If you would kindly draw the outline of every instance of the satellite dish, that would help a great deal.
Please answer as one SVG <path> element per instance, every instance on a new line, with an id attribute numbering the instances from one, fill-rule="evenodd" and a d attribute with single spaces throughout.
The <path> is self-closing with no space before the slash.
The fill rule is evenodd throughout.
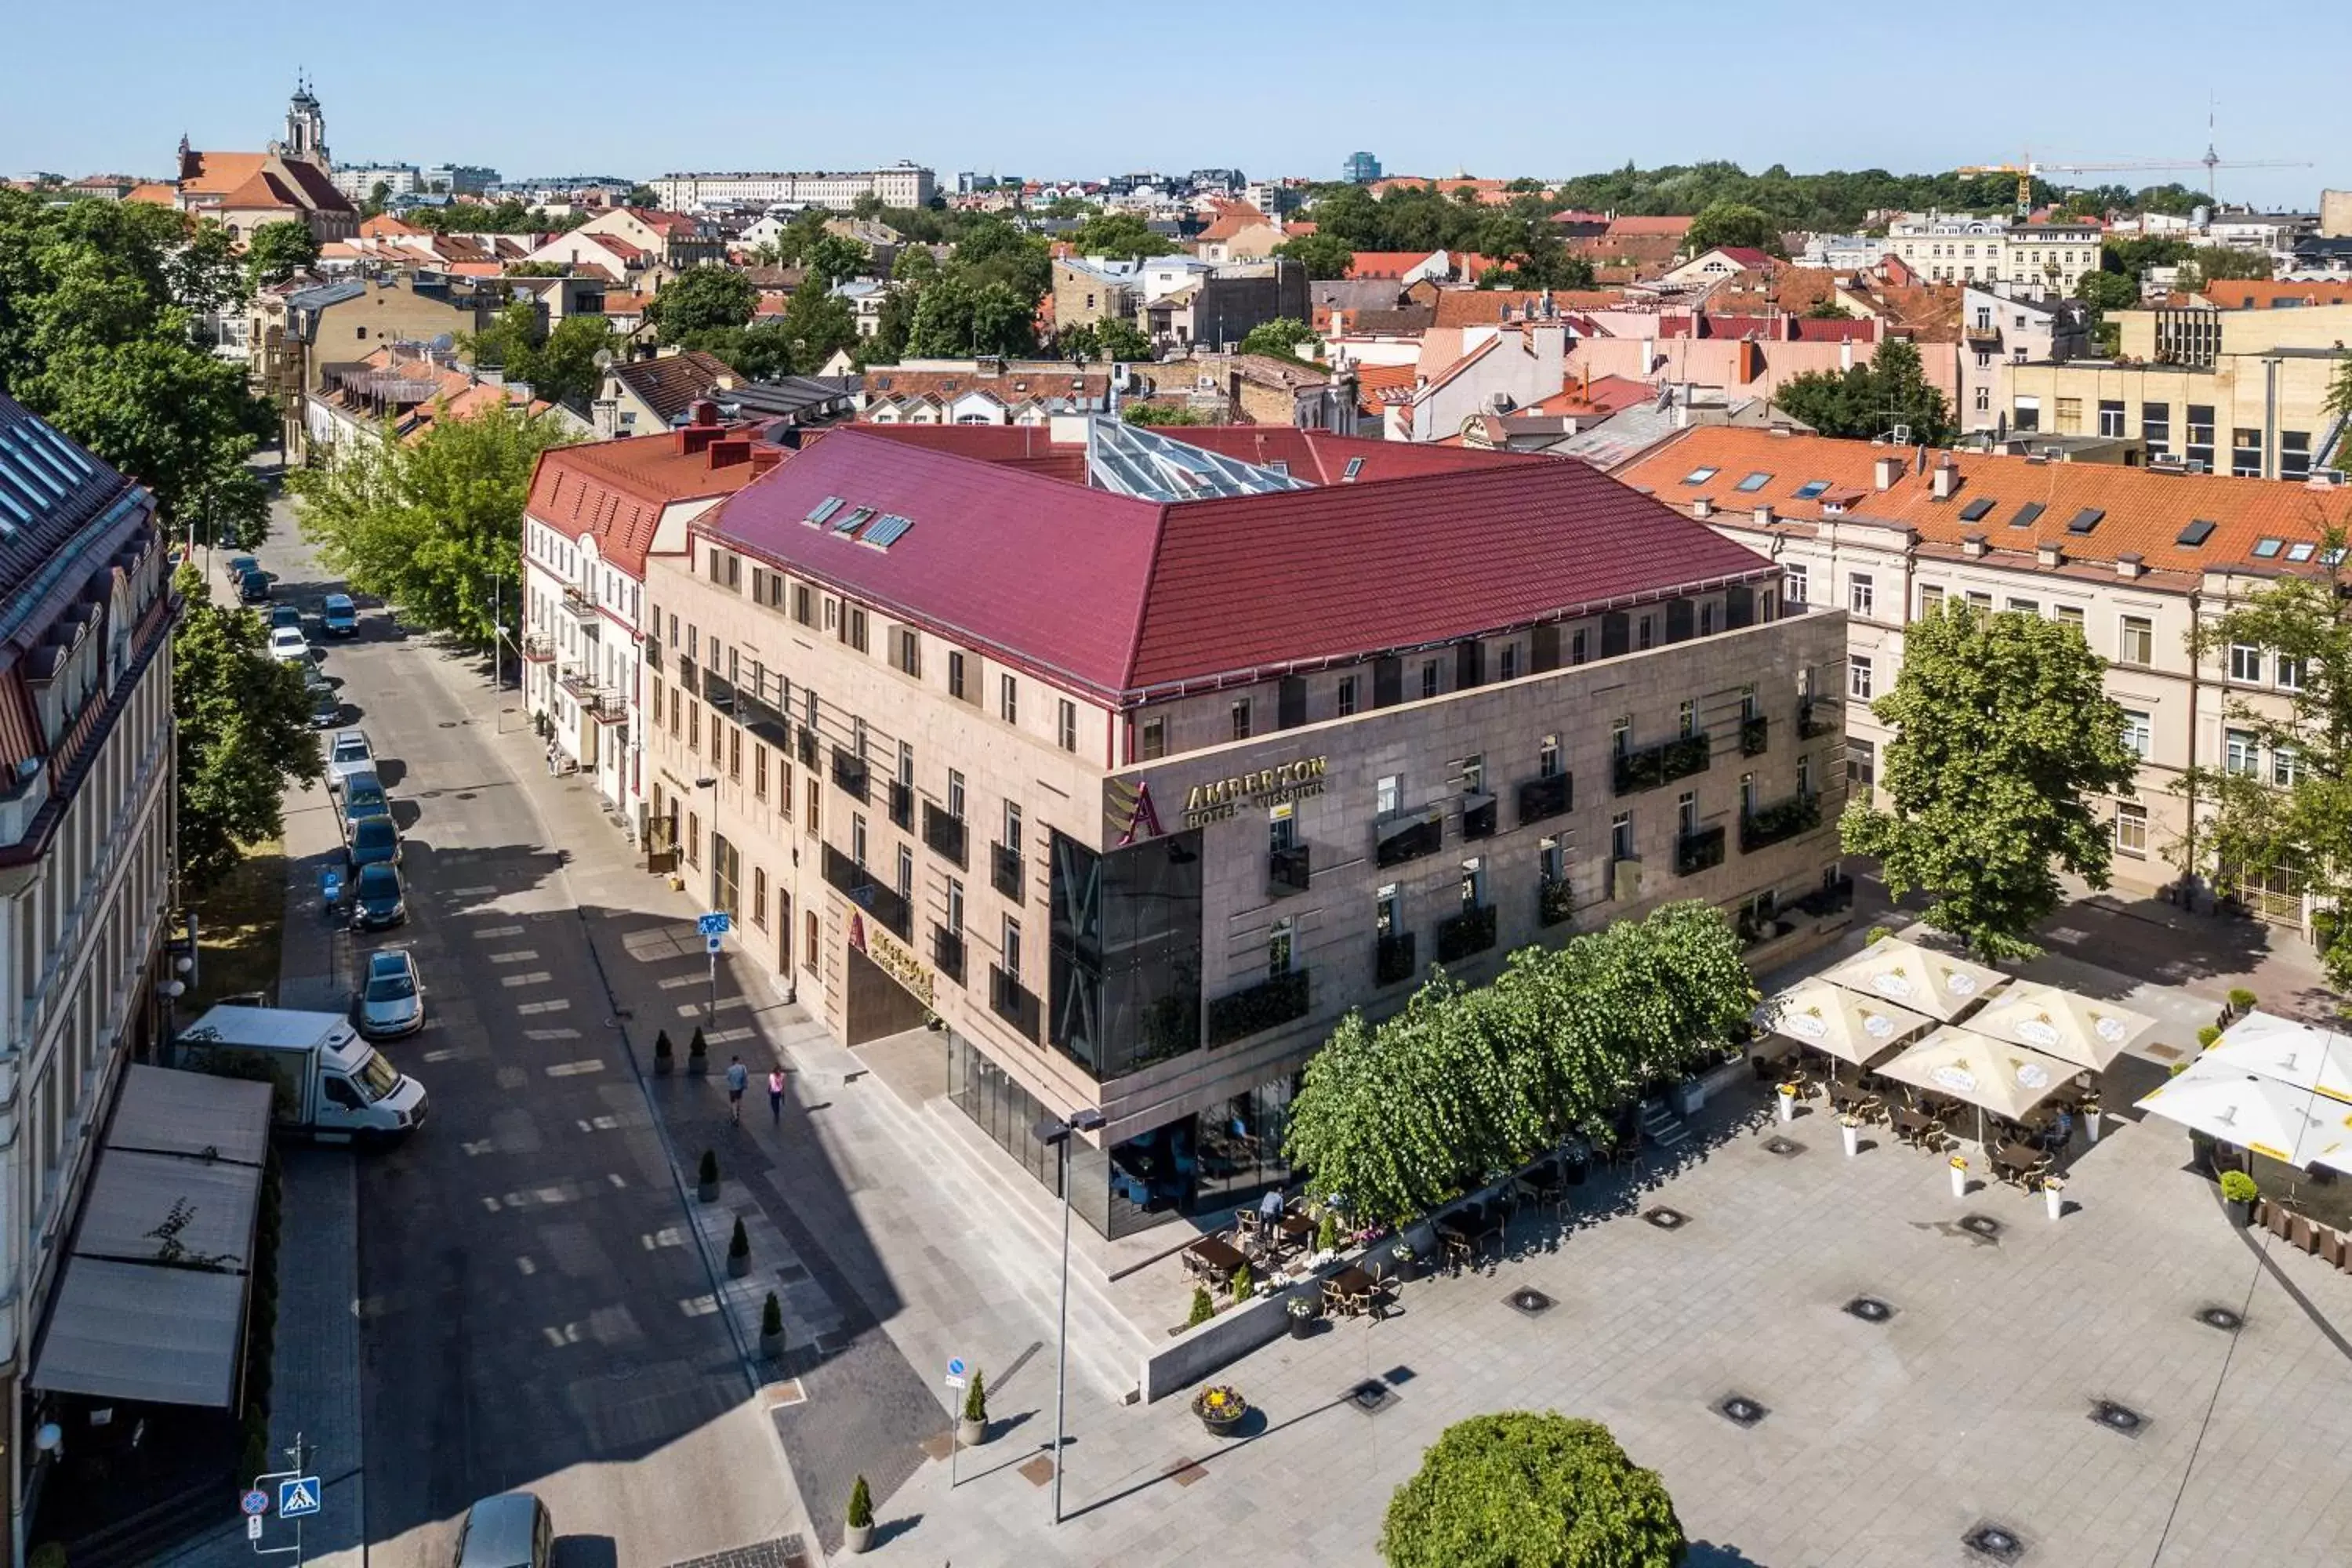
<path id="1" fill-rule="evenodd" d="M 452 334 L 444 332 L 432 339 L 428 346 L 436 352 L 446 352 L 454 348 L 456 342 Z"/>
<path id="2" fill-rule="evenodd" d="M 609 349 L 599 349 L 593 357 L 592 362 L 599 370 L 608 369 L 614 362 L 614 356 Z"/>

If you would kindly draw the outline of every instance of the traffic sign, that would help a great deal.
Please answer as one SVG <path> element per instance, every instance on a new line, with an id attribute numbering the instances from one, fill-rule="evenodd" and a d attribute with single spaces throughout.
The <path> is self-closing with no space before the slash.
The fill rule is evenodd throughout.
<path id="1" fill-rule="evenodd" d="M 247 1517 L 247 1536 L 249 1541 L 259 1541 L 262 1537 L 263 1521 L 257 1513 Z"/>
<path id="2" fill-rule="evenodd" d="M 264 1514 L 268 1510 L 269 1503 L 268 1493 L 257 1488 L 245 1490 L 240 1499 L 240 1510 L 247 1516 L 257 1516 Z"/>
<path id="3" fill-rule="evenodd" d="M 967 1363 L 961 1358 L 951 1358 L 948 1361 L 945 1383 L 950 1387 L 964 1387 L 967 1382 Z"/>
<path id="4" fill-rule="evenodd" d="M 281 1518 L 298 1518 L 320 1513 L 321 1490 L 318 1476 L 307 1476 L 282 1480 L 278 1484 L 278 1511 Z"/>
<path id="5" fill-rule="evenodd" d="M 698 918 L 698 928 L 700 933 L 708 937 L 724 936 L 731 930 L 731 917 L 724 911 L 714 911 L 701 914 Z"/>
<path id="6" fill-rule="evenodd" d="M 705 937 L 707 952 L 715 955 L 723 951 L 723 938 L 718 934 L 709 934 Z"/>

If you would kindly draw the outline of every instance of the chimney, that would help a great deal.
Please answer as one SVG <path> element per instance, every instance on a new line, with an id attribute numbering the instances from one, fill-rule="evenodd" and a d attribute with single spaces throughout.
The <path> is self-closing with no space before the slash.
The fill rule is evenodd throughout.
<path id="1" fill-rule="evenodd" d="M 2136 579 L 2144 574 L 2144 561 L 2141 555 L 2135 553 L 2118 555 L 2116 564 L 2118 577 Z"/>
<path id="2" fill-rule="evenodd" d="M 2063 564 L 2065 559 L 2063 546 L 2055 542 L 2047 542 L 2037 545 L 2036 552 L 2037 564 L 2046 567 L 2055 567 Z"/>
<path id="3" fill-rule="evenodd" d="M 708 426 L 718 424 L 718 410 L 716 403 L 706 398 L 690 401 L 688 411 L 689 425 L 695 426 Z"/>
<path id="4" fill-rule="evenodd" d="M 1932 496 L 1937 500 L 1948 500 L 1956 490 L 1959 476 L 1956 465 L 1948 458 L 1937 464 L 1931 473 Z"/>
<path id="5" fill-rule="evenodd" d="M 733 436 L 710 440 L 708 445 L 709 468 L 712 470 L 751 462 L 752 444 L 748 437 Z"/>
<path id="6" fill-rule="evenodd" d="M 1759 502 L 1752 510 L 1753 522 L 1759 527 L 1770 527 L 1775 521 L 1774 510 L 1769 502 Z"/>
<path id="7" fill-rule="evenodd" d="M 1964 536 L 1963 545 L 1964 554 L 1971 558 L 1979 558 L 1987 554 L 1987 538 L 1983 532 L 1971 532 Z"/>
<path id="8" fill-rule="evenodd" d="M 782 447 L 762 443 L 752 447 L 750 456 L 751 471 L 755 476 L 768 472 L 778 466 L 785 454 Z"/>
<path id="9" fill-rule="evenodd" d="M 1889 490 L 1901 476 L 1903 466 L 1902 458 L 1891 457 L 1881 457 L 1874 461 L 1874 468 L 1875 489 L 1880 491 Z"/>
<path id="10" fill-rule="evenodd" d="M 1691 515 L 1696 519 L 1706 519 L 1711 517 L 1713 510 L 1713 504 L 1710 499 L 1706 497 L 1693 498 L 1690 504 Z"/>

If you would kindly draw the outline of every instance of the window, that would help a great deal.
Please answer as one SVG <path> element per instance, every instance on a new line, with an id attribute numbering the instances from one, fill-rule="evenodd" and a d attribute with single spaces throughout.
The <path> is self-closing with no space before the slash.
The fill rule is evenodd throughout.
<path id="1" fill-rule="evenodd" d="M 1801 608 L 1809 603 L 1808 584 L 1808 568 L 1801 564 L 1790 564 L 1784 570 L 1784 601 L 1792 606 Z"/>
<path id="2" fill-rule="evenodd" d="M 2083 632 L 2084 627 L 2084 611 L 2082 606 L 2060 605 L 2053 607 L 2053 617 L 2060 623 L 2073 627 L 2078 634 Z"/>
<path id="3" fill-rule="evenodd" d="M 1849 786 L 1865 791 L 1874 790 L 1875 780 L 1875 744 L 1868 740 L 1849 734 L 1846 740 L 1846 772 Z"/>
<path id="4" fill-rule="evenodd" d="M 854 864 L 861 868 L 865 867 L 868 847 L 868 837 L 866 823 L 862 814 L 852 813 L 851 858 Z"/>
<path id="5" fill-rule="evenodd" d="M 2041 428 L 2040 404 L 2038 396 L 2018 395 L 2013 400 L 2011 424 L 2013 429 L 2020 432 L 2034 432 Z"/>
<path id="6" fill-rule="evenodd" d="M 965 815 L 967 794 L 964 775 L 959 771 L 950 769 L 948 773 L 947 800 L 947 812 L 950 816 L 961 822 Z"/>
<path id="7" fill-rule="evenodd" d="M 1294 925 L 1292 918 L 1286 917 L 1274 921 L 1270 929 L 1266 947 L 1266 971 L 1269 978 L 1279 978 L 1291 973 Z"/>
<path id="8" fill-rule="evenodd" d="M 1424 700 L 1439 695 L 1440 684 L 1439 668 L 1436 659 L 1424 660 L 1422 669 L 1422 695 Z"/>
<path id="9" fill-rule="evenodd" d="M 767 874 L 763 868 L 755 868 L 753 876 L 751 921 L 755 927 L 764 930 L 767 925 L 767 901 L 768 881 Z"/>
<path id="10" fill-rule="evenodd" d="M 1380 776 L 1376 783 L 1376 814 L 1385 816 L 1402 808 L 1402 774 L 1390 774 Z"/>
<path id="11" fill-rule="evenodd" d="M 913 751 L 910 743 L 903 741 L 898 743 L 897 776 L 898 782 L 911 792 L 915 774 Z"/>
<path id="12" fill-rule="evenodd" d="M 1685 700 L 1678 705 L 1678 738 L 1689 739 L 1696 731 L 1696 704 L 1694 700 Z"/>
<path id="13" fill-rule="evenodd" d="M 2153 622 L 2145 616 L 2124 616 L 2119 618 L 2118 662 L 2146 667 L 2153 663 Z"/>
<path id="14" fill-rule="evenodd" d="M 904 674 L 919 679 L 921 670 L 919 634 L 912 628 L 899 627 L 892 631 L 892 654 L 894 666 Z"/>
<path id="15" fill-rule="evenodd" d="M 2137 803 L 2120 802 L 2116 804 L 2114 822 L 2114 845 L 2117 853 L 2144 859 L 2147 850 L 2147 811 L 2145 806 Z"/>
<path id="16" fill-rule="evenodd" d="M 862 653 L 867 651 L 866 616 L 864 608 L 852 605 L 846 607 L 841 624 L 841 637 L 843 641 Z"/>
<path id="17" fill-rule="evenodd" d="M 1633 833 L 1630 811 L 1612 815 L 1611 828 L 1611 854 L 1612 860 L 1628 860 L 1633 858 L 1634 853 Z"/>
<path id="18" fill-rule="evenodd" d="M 2233 427 L 2231 448 L 2231 473 L 2233 477 L 2249 478 L 2261 478 L 2263 454 L 2261 430 L 2256 428 Z"/>
<path id="19" fill-rule="evenodd" d="M 1009 673 L 1000 675 L 1000 717 L 1008 723 L 1017 722 L 1018 711 L 1016 678 Z"/>
<path id="20" fill-rule="evenodd" d="M 2279 744 L 2272 749 L 2272 784 L 2284 788 L 2291 787 L 2295 784 L 2298 773 L 2299 756 L 2295 747 Z"/>
<path id="21" fill-rule="evenodd" d="M 1741 773 L 1738 784 L 1738 807 L 1740 816 L 1744 818 L 1753 814 L 1755 804 L 1755 774 L 1751 772 Z"/>
<path id="22" fill-rule="evenodd" d="M 1990 389 L 1989 384 L 1980 383 L 1973 390 L 1973 410 L 1978 413 L 1990 413 Z M 1980 367 L 1989 367 L 1990 358 L 1989 354 L 1980 353 L 1978 357 Z"/>
<path id="23" fill-rule="evenodd" d="M 1164 718 L 1156 717 L 1143 721 L 1140 731 L 1139 746 L 1140 761 L 1156 761 L 1166 755 L 1166 721 Z"/>
<path id="24" fill-rule="evenodd" d="M 1874 677 L 1872 657 L 1864 655 L 1852 655 L 1849 659 L 1850 670 L 1849 691 L 1853 700 L 1865 702 L 1873 700 Z"/>
<path id="25" fill-rule="evenodd" d="M 1460 874 L 1460 900 L 1465 910 L 1480 908 L 1485 903 L 1486 877 L 1486 860 L 1484 857 L 1472 857 L 1462 861 Z"/>
<path id="26" fill-rule="evenodd" d="M 2151 455 L 2161 455 L 2168 449 L 2170 439 L 2169 405 L 2165 403 L 2145 403 L 2142 407 L 2141 436 Z"/>
<path id="27" fill-rule="evenodd" d="M 689 700 L 688 704 L 688 743 L 689 750 L 698 753 L 700 732 L 700 703 Z"/>
<path id="28" fill-rule="evenodd" d="M 727 731 L 728 750 L 728 773 L 730 781 L 740 783 L 741 775 L 741 744 L 742 731 L 737 728 L 730 727 Z"/>
<path id="29" fill-rule="evenodd" d="M 2060 396 L 2055 401 L 2055 430 L 2061 434 L 2080 434 L 2082 430 L 2083 410 L 2081 398 Z"/>
<path id="30" fill-rule="evenodd" d="M 1021 973 L 1022 942 L 1021 929 L 1018 921 L 1008 915 L 1003 921 L 1001 938 L 1002 967 L 1017 980 Z"/>
<path id="31" fill-rule="evenodd" d="M 1684 477 L 1682 482 L 1686 485 L 1693 486 L 1703 484 L 1713 479 L 1719 470 L 1715 467 L 1702 467 L 1694 469 Z"/>
<path id="32" fill-rule="evenodd" d="M 2007 600 L 2005 607 L 2008 611 L 2038 616 L 2040 613 L 2038 601 L 2025 598 L 2012 596 Z"/>
<path id="33" fill-rule="evenodd" d="M 806 584 L 794 583 L 792 589 L 792 613 L 793 620 L 805 626 L 814 627 L 816 624 L 812 590 Z"/>
<path id="34" fill-rule="evenodd" d="M 2234 681 L 2259 683 L 2263 678 L 2263 650 L 2255 646 L 2233 644 L 2229 647 L 2230 677 Z"/>
<path id="35" fill-rule="evenodd" d="M 1769 471 L 1759 471 L 1749 472 L 1735 487 L 1737 491 L 1751 493 L 1761 490 L 1772 477 Z"/>
<path id="36" fill-rule="evenodd" d="M 1868 574 L 1854 573 L 1850 577 L 1849 606 L 1852 614 L 1866 617 L 1873 614 L 1874 600 L 1874 578 Z"/>
<path id="37" fill-rule="evenodd" d="M 2224 763 L 2225 773 L 2234 776 L 2254 777 L 2259 771 L 2257 738 L 2252 731 L 2231 728 L 2225 731 Z"/>
<path id="38" fill-rule="evenodd" d="M 1498 657 L 1498 679 L 1505 681 L 1515 679 L 1518 673 L 1518 646 L 1515 643 L 1503 645 Z"/>
<path id="39" fill-rule="evenodd" d="M 1231 736 L 1233 740 L 1239 741 L 1251 738 L 1251 700 L 1246 698 L 1234 700 L 1230 706 Z"/>
<path id="40" fill-rule="evenodd" d="M 1630 753 L 1632 721 L 1630 717 L 1621 717 L 1612 725 L 1612 756 L 1622 759 Z"/>
<path id="41" fill-rule="evenodd" d="M 1075 702 L 1066 699 L 1058 700 L 1057 724 L 1057 736 L 1061 749 L 1074 753 L 1077 748 L 1077 710 Z"/>
<path id="42" fill-rule="evenodd" d="M 898 848 L 896 885 L 900 899 L 911 901 L 913 894 L 913 855 L 910 847 L 902 845 Z"/>
<path id="43" fill-rule="evenodd" d="M 2126 722 L 2123 732 L 2123 745 L 2134 755 L 2144 762 L 2152 755 L 2152 720 L 2147 711 L 2123 710 Z"/>
<path id="44" fill-rule="evenodd" d="M 1577 628 L 1570 635 L 1570 667 L 1579 666 L 1589 661 L 1588 632 L 1583 628 Z M 1771 619 L 1768 613 L 1765 619 Z"/>
<path id="45" fill-rule="evenodd" d="M 1020 805 L 1008 800 L 1004 805 L 1003 817 L 1003 845 L 1017 855 L 1024 851 L 1024 825 Z"/>
<path id="46" fill-rule="evenodd" d="M 1698 811 L 1695 792 L 1684 792 L 1677 798 L 1677 833 L 1685 838 L 1697 831 Z"/>
<path id="47" fill-rule="evenodd" d="M 2211 468 L 2214 453 L 2214 411 L 2211 405 L 2188 405 L 2186 408 L 2184 455 L 2191 461 L 2203 464 L 2209 471 Z"/>
<path id="48" fill-rule="evenodd" d="M 1972 612 L 1990 614 L 1993 602 L 1990 593 L 1969 591 L 1964 595 L 1968 608 Z"/>
<path id="49" fill-rule="evenodd" d="M 948 686 L 950 696 L 958 700 L 970 700 L 967 681 L 967 657 L 962 651 L 950 651 L 948 656 Z"/>
<path id="50" fill-rule="evenodd" d="M 2098 434 L 2103 437 L 2122 437 L 2126 432 L 2126 405 L 2120 400 L 2101 400 L 2098 405 Z"/>
<path id="51" fill-rule="evenodd" d="M 1401 921 L 1401 893 L 1399 885 L 1392 883 L 1380 886 L 1376 890 L 1375 908 L 1375 929 L 1377 937 L 1384 939 L 1396 935 Z"/>
<path id="52" fill-rule="evenodd" d="M 1920 615 L 1923 618 L 1939 614 L 1944 606 L 1946 592 L 1941 586 L 1923 584 L 1920 590 Z"/>
<path id="53" fill-rule="evenodd" d="M 2308 431 L 2282 431 L 2280 437 L 2281 445 L 2278 477 L 2284 480 L 2303 480 L 2308 479 L 2312 466 L 2312 437 Z"/>
<path id="54" fill-rule="evenodd" d="M 1538 757 L 1538 776 L 1545 778 L 1556 776 L 1561 769 L 1561 749 L 1559 737 L 1557 733 L 1544 736 L 1539 745 Z"/>
<path id="55" fill-rule="evenodd" d="M 947 879 L 945 910 L 945 927 L 950 934 L 961 935 L 964 926 L 964 891 L 960 880 L 951 877 Z"/>
<path id="56" fill-rule="evenodd" d="M 766 800 L 768 793 L 769 765 L 769 751 L 765 745 L 754 745 L 754 799 Z"/>
<path id="57" fill-rule="evenodd" d="M 1339 681 L 1336 693 L 1336 711 L 1339 717 L 1352 716 L 1357 710 L 1358 690 L 1357 677 L 1349 676 L 1343 678 Z"/>
<path id="58" fill-rule="evenodd" d="M 2275 659 L 2275 685 L 2279 689 L 2294 692 L 2301 692 L 2305 683 L 2306 660 L 2280 653 Z"/>
<path id="59" fill-rule="evenodd" d="M 1638 618 L 1637 634 L 1637 649 L 1645 651 L 1654 647 L 1654 617 L 1648 614 Z"/>

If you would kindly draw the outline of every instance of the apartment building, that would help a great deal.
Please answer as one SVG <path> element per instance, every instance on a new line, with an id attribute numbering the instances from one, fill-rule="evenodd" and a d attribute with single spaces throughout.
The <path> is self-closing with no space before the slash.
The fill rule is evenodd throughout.
<path id="1" fill-rule="evenodd" d="M 785 205 L 849 211 L 864 197 L 877 197 L 887 208 L 928 207 L 938 191 L 933 170 L 903 160 L 887 168 L 857 172 L 751 173 L 673 173 L 649 182 L 662 207 L 679 212 L 709 207 L 739 207 Z"/>
<path id="2" fill-rule="evenodd" d="M 325 389 L 330 367 L 354 365 L 388 343 L 422 344 L 482 331 L 508 298 L 502 286 L 422 269 L 257 290 L 249 308 L 248 374 L 253 390 L 275 400 L 281 423 L 281 439 L 289 460 L 302 460 L 309 455 L 310 395 Z"/>
<path id="3" fill-rule="evenodd" d="M 121 1336 L 125 1303 L 65 1263 L 104 1126 L 127 1062 L 151 1056 L 167 1028 L 163 937 L 173 898 L 172 633 L 174 607 L 152 496 L 0 394 L 0 994 L 6 995 L 0 1079 L 0 1437 L 13 1547 L 22 1562 L 27 1487 L 44 1459 L 32 1437 L 66 1395 L 100 1393 L 41 1354 L 46 1328 L 78 1278 L 92 1293 L 80 1296 L 75 1337 L 101 1344 Z"/>
<path id="4" fill-rule="evenodd" d="M 2328 392 L 2352 338 L 2352 304 L 2325 304 L 2294 309 L 2166 307 L 2109 312 L 2121 332 L 2116 358 L 2011 366 L 2005 371 L 2009 423 L 2013 430 L 2111 436 L 2137 441 L 2148 463 L 2237 477 L 2299 480 L 2312 474 L 2343 433 L 2346 421 L 2327 409 Z"/>
<path id="5" fill-rule="evenodd" d="M 691 522 L 687 552 L 648 560 L 646 741 L 648 808 L 678 847 L 687 881 L 735 918 L 744 951 L 851 1046 L 931 1023 L 953 1098 L 1031 1177 L 1050 1184 L 1055 1167 L 1030 1132 L 1040 1112 L 1097 1109 L 1108 1125 L 1072 1163 L 1075 1205 L 1108 1236 L 1229 1205 L 1285 1176 L 1281 1131 L 1300 1067 L 1347 1009 L 1393 1010 L 1434 964 L 1475 982 L 1512 950 L 1693 897 L 1722 906 L 1776 954 L 1811 942 L 1833 900 L 1843 618 L 1780 615 L 1778 567 L 1579 463 L 1253 426 L 1187 427 L 1181 440 L 1107 418 L 1059 417 L 1047 427 L 842 426 Z"/>
<path id="6" fill-rule="evenodd" d="M 2083 274 L 2099 269 L 2103 231 L 2098 223 L 2025 223 L 2004 217 L 1934 212 L 1905 215 L 1891 223 L 1884 247 L 1927 282 L 1987 283 L 1997 292 L 2033 299 L 2073 296 Z"/>
<path id="7" fill-rule="evenodd" d="M 2003 387 L 2007 366 L 2032 363 L 2062 363 L 2083 357 L 2092 350 L 2085 309 L 2080 302 L 2055 298 L 2033 299 L 2004 296 L 1979 285 L 1963 289 L 1958 369 L 1958 424 L 1969 433 L 2007 428 L 2012 405 Z"/>
<path id="8" fill-rule="evenodd" d="M 2290 781 L 2298 763 L 2291 752 L 2265 755 L 2230 708 L 2244 702 L 2284 719 L 2302 668 L 2273 649 L 2237 647 L 2201 661 L 2189 656 L 2188 634 L 2283 574 L 2324 568 L 2326 528 L 2352 524 L 2352 488 L 2252 480 L 2020 457 L 1894 450 L 1870 443 L 1729 428 L 1696 428 L 1662 446 L 1617 476 L 1780 563 L 1786 609 L 1843 612 L 1847 628 L 1845 766 L 1853 788 L 1874 789 L 1890 732 L 1871 708 L 1901 670 L 1905 626 L 1928 606 L 1959 601 L 1989 610 L 2021 610 L 2074 625 L 2109 665 L 2105 685 L 2129 717 L 2128 741 L 2144 761 L 2135 787 L 2100 805 L 2115 833 L 2116 884 L 2145 893 L 2176 879 L 2196 804 L 2174 787 L 2192 765 Z M 2280 881 L 2261 903 L 2266 918 L 2303 927 L 2310 913 L 2289 882 Z"/>

